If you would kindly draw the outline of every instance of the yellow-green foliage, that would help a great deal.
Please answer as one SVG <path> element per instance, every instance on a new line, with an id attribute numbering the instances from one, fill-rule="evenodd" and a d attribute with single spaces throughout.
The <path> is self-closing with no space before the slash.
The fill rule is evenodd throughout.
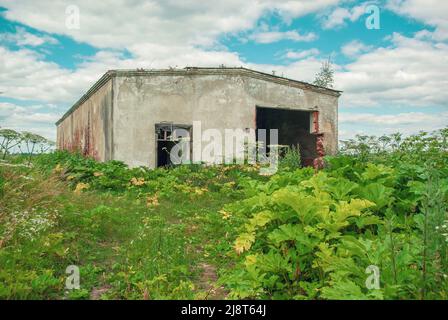
<path id="1" fill-rule="evenodd" d="M 258 166 L 237 165 L 223 166 L 184 165 L 165 169 L 130 168 L 118 161 L 102 163 L 63 151 L 32 157 L 32 166 L 28 166 L 29 158 L 8 156 L 8 163 L 0 162 L 0 299 L 183 299 L 228 298 L 281 299 L 448 299 L 447 207 L 448 197 L 448 129 L 431 135 L 424 133 L 406 138 L 396 135 L 381 138 L 363 137 L 345 142 L 343 154 L 326 158 L 326 168 L 318 172 L 311 168 L 298 168 L 292 157 L 271 177 L 260 176 Z M 66 269 L 70 265 L 80 266 L 81 289 L 68 291 L 65 287 Z M 371 268 L 379 270 L 379 288 L 371 287 Z"/>
<path id="2" fill-rule="evenodd" d="M 383 154 L 370 162 L 359 162 L 355 156 L 342 156 L 331 159 L 327 169 L 314 174 L 305 170 L 278 173 L 267 183 L 255 183 L 246 186 L 247 199 L 227 205 L 224 209 L 234 221 L 245 221 L 235 238 L 232 257 L 239 263 L 231 270 L 223 270 L 221 283 L 230 287 L 230 298 L 295 299 L 416 299 L 425 298 L 446 299 L 448 292 L 446 279 L 448 275 L 447 242 L 436 231 L 442 228 L 447 216 L 448 182 L 446 149 L 440 147 L 431 150 L 430 158 L 436 158 L 438 163 L 417 163 L 408 159 L 403 161 L 403 155 L 392 153 L 387 157 Z M 379 288 L 373 288 L 367 284 L 372 266 L 379 269 Z M 423 160 L 425 153 L 420 150 Z"/>

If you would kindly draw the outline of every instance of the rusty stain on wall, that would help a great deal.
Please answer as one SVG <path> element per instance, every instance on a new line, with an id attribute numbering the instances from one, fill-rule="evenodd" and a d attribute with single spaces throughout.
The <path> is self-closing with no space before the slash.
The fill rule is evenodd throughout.
<path id="1" fill-rule="evenodd" d="M 85 156 L 93 158 L 99 161 L 106 161 L 110 148 L 106 143 L 110 134 L 105 128 L 104 122 L 110 123 L 110 119 L 104 119 L 104 115 L 108 114 L 105 110 L 112 108 L 111 98 L 112 86 L 112 81 L 109 80 L 87 99 L 61 121 L 57 125 L 57 145 L 59 149 L 66 150 L 73 152 L 78 152 Z"/>
<path id="2" fill-rule="evenodd" d="M 315 169 L 319 169 L 323 168 L 324 164 L 324 162 L 323 158 L 325 155 L 324 138 L 324 134 L 320 132 L 319 121 L 319 113 L 318 111 L 314 111 L 312 115 L 313 117 L 313 133 L 315 134 L 316 138 L 316 157 L 313 161 L 313 166 Z"/>

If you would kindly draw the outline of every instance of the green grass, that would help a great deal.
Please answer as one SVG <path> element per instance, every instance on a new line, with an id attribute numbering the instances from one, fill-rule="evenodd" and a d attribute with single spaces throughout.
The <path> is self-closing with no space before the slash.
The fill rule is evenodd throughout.
<path id="1" fill-rule="evenodd" d="M 258 167 L 245 165 L 217 166 L 185 165 L 167 169 L 130 168 L 118 161 L 99 163 L 76 154 L 57 152 L 33 157 L 29 167 L 27 158 L 15 157 L 0 163 L 0 299 L 282 299 L 448 299 L 448 128 L 430 135 L 423 133 L 403 139 L 398 135 L 378 138 L 360 137 L 345 144 L 343 154 L 326 158 L 326 169 L 317 171 L 311 168 L 298 168 L 294 151 L 284 158 L 277 173 L 269 178 L 259 175 Z M 72 264 L 80 268 L 80 290 L 66 290 L 66 268 Z M 380 288 L 373 290 L 366 286 L 366 267 L 374 265 L 381 270 Z"/>
<path id="2" fill-rule="evenodd" d="M 227 262 L 225 252 L 231 245 L 225 238 L 226 229 L 219 211 L 224 205 L 238 198 L 237 194 L 224 195 L 208 191 L 198 195 L 185 192 L 177 192 L 158 198 L 158 205 L 148 207 L 146 200 L 147 194 L 132 191 L 119 194 L 109 192 L 85 191 L 79 194 L 75 193 L 69 183 L 60 180 L 55 173 L 46 174 L 40 171 L 17 167 L 2 167 L 2 177 L 7 181 L 2 199 L 1 227 L 2 241 L 0 252 L 0 297 L 10 299 L 41 299 L 90 298 L 93 293 L 95 298 L 112 299 L 176 299 L 212 297 L 214 279 L 206 279 L 208 270 L 203 270 L 205 265 L 215 269 Z M 68 292 L 64 289 L 67 266 L 74 264 L 80 268 L 81 290 Z M 36 212 L 40 212 L 42 229 L 33 233 L 33 226 L 29 223 Z M 217 298 L 224 298 L 224 292 L 218 290 Z"/>

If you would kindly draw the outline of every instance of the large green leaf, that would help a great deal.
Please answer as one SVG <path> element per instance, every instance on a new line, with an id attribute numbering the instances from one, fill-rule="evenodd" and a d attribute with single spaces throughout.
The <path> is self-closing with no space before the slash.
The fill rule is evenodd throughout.
<path id="1" fill-rule="evenodd" d="M 380 209 L 390 204 L 393 200 L 392 193 L 393 193 L 393 189 L 385 186 L 379 183 L 374 182 L 362 187 L 357 188 L 355 192 L 359 197 L 368 200 L 376 204 L 376 209 Z"/>

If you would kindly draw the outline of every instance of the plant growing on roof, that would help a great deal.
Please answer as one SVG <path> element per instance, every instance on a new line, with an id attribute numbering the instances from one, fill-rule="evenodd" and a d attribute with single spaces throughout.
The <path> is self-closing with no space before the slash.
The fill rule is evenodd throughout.
<path id="1" fill-rule="evenodd" d="M 316 74 L 316 77 L 313 83 L 314 85 L 327 88 L 333 88 L 334 80 L 334 71 L 332 67 L 332 63 L 330 57 L 328 59 L 322 63 L 320 71 Z"/>

